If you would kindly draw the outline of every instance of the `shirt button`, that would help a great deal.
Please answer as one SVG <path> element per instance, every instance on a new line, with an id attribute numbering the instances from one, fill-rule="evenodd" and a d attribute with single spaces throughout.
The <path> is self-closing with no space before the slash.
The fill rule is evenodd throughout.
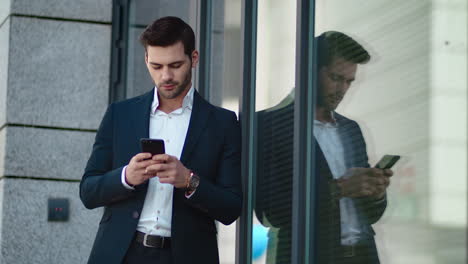
<path id="1" fill-rule="evenodd" d="M 160 211 L 160 210 L 158 210 L 157 212 L 159 215 Z"/>
<path id="2" fill-rule="evenodd" d="M 163 190 L 163 187 L 160 187 L 160 190 Z"/>
<path id="3" fill-rule="evenodd" d="M 159 230 L 159 227 L 156 227 L 157 230 Z"/>

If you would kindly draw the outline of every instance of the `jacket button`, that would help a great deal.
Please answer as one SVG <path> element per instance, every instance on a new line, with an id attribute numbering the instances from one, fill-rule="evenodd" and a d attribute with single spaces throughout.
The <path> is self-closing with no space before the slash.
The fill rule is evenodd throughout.
<path id="1" fill-rule="evenodd" d="M 136 211 L 133 212 L 133 217 L 134 219 L 138 219 L 139 217 L 139 213 Z"/>

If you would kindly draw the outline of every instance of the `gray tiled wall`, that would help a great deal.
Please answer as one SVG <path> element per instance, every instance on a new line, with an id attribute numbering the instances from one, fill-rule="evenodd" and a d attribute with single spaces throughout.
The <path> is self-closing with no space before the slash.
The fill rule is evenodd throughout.
<path id="1" fill-rule="evenodd" d="M 102 209 L 86 210 L 79 199 L 79 182 L 91 150 L 95 134 L 108 103 L 109 85 L 112 0 L 0 0 L 0 7 L 0 246 L 0 264 L 43 263 L 59 263 L 72 264 L 85 263 L 93 243 Z M 47 202 L 48 198 L 69 198 L 71 205 L 69 222 L 47 222 Z"/>
<path id="2" fill-rule="evenodd" d="M 39 263 L 43 264 L 86 263 L 98 226 L 101 209 L 87 210 L 82 204 L 78 197 L 79 182 L 62 182 L 42 181 L 23 179 L 2 179 L 0 183 L 3 187 L 2 239 L 3 263 L 7 264 L 30 264 Z M 70 222 L 47 222 L 47 202 L 48 198 L 68 198 L 70 202 Z"/>
<path id="3" fill-rule="evenodd" d="M 62 18 L 71 19 L 88 20 L 110 22 L 112 14 L 112 0 L 33 0 L 35 1 L 27 0 L 9 0 L 11 3 L 11 13 L 15 14 L 19 14 L 37 16 L 55 17 Z"/>
<path id="4" fill-rule="evenodd" d="M 8 69 L 8 122 L 13 123 L 73 128 L 96 129 L 105 110 L 108 100 L 111 26 L 95 24 L 17 17 L 10 17 L 10 47 L 9 51 L 10 61 Z"/>

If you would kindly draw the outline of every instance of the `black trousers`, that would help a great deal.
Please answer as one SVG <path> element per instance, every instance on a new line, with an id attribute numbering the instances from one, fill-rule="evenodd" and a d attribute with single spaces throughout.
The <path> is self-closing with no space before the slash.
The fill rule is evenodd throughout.
<path id="1" fill-rule="evenodd" d="M 131 245 L 127 251 L 126 255 L 124 259 L 123 264 L 172 264 L 173 262 L 172 257 L 171 248 L 154 248 L 146 247 L 142 244 L 138 242 L 134 239 Z"/>

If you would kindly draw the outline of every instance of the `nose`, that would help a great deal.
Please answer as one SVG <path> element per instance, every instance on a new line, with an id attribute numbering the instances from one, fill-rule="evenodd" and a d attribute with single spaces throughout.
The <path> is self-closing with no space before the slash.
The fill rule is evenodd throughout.
<path id="1" fill-rule="evenodd" d="M 173 74 L 171 70 L 167 68 L 164 68 L 162 72 L 162 81 L 167 82 L 167 81 L 171 81 L 173 78 Z"/>
<path id="2" fill-rule="evenodd" d="M 338 81 L 336 85 L 337 91 L 343 92 L 347 91 L 350 86 L 350 82 L 349 84 L 347 81 L 340 81 L 339 83 Z"/>

